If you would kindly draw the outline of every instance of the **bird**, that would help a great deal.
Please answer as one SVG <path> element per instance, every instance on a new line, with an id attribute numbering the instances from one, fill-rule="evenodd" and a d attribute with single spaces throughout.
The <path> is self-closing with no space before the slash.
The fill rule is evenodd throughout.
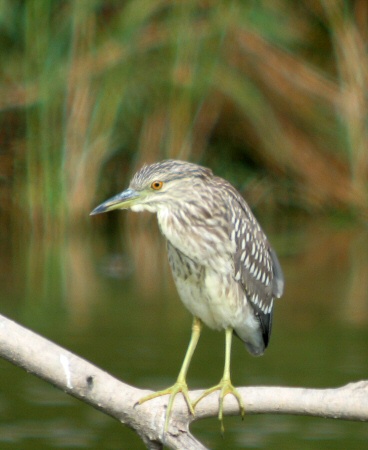
<path id="1" fill-rule="evenodd" d="M 139 404 L 163 395 L 170 395 L 164 424 L 167 431 L 174 400 L 178 392 L 183 395 L 190 413 L 194 415 L 195 406 L 211 392 L 219 391 L 219 405 L 218 416 L 223 432 L 223 408 L 225 395 L 231 394 L 236 398 L 242 419 L 245 413 L 242 397 L 231 381 L 230 364 L 232 340 L 234 334 L 244 343 L 249 353 L 255 356 L 262 355 L 269 343 L 272 325 L 274 300 L 282 296 L 284 288 L 284 277 L 280 263 L 264 232 L 241 194 L 226 180 L 213 174 L 211 169 L 189 162 L 170 159 L 143 166 L 133 177 L 128 188 L 97 206 L 90 214 L 94 215 L 118 209 L 129 209 L 135 212 L 148 211 L 156 214 L 160 230 L 167 242 L 168 260 L 181 301 L 193 316 L 190 342 L 177 379 L 173 386 L 150 394 L 139 400 Z M 200 336 L 203 324 L 212 329 L 225 332 L 225 358 L 223 375 L 219 383 L 203 392 L 195 401 L 191 401 L 186 379 L 190 363 Z"/>

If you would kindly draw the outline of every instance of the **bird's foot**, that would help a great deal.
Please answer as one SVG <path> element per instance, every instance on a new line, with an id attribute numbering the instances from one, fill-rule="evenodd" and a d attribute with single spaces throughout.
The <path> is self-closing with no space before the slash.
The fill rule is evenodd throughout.
<path id="1" fill-rule="evenodd" d="M 141 404 L 149 400 L 165 395 L 170 395 L 170 396 L 167 408 L 166 415 L 164 431 L 167 431 L 174 400 L 176 395 L 181 392 L 187 404 L 189 410 L 192 415 L 194 415 L 194 407 L 191 400 L 189 396 L 189 392 L 188 387 L 186 381 L 182 381 L 178 380 L 174 385 L 166 389 L 159 391 L 155 392 L 144 397 L 138 401 L 138 404 Z"/>
<path id="2" fill-rule="evenodd" d="M 241 416 L 244 420 L 245 413 L 245 409 L 243 401 L 241 396 L 238 390 L 234 387 L 229 378 L 223 378 L 220 383 L 211 388 L 207 389 L 193 404 L 194 409 L 198 403 L 205 397 L 214 392 L 218 390 L 220 391 L 219 396 L 219 409 L 218 418 L 221 423 L 221 432 L 224 433 L 223 416 L 223 407 L 224 399 L 226 395 L 231 394 L 235 397 L 238 402 Z"/>

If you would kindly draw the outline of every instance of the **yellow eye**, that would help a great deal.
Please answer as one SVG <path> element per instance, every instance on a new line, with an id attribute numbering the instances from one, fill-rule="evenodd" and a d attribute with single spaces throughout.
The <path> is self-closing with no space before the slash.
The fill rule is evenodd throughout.
<path id="1" fill-rule="evenodd" d="M 163 182 L 161 181 L 154 181 L 153 183 L 152 181 L 151 188 L 154 190 L 160 190 L 162 188 L 163 184 Z"/>

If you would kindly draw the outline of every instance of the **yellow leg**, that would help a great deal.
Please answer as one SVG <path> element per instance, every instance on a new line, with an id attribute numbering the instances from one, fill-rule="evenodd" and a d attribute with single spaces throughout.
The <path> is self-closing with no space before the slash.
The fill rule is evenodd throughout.
<path id="1" fill-rule="evenodd" d="M 223 376 L 220 382 L 215 386 L 207 390 L 194 402 L 193 407 L 194 407 L 205 397 L 218 389 L 220 391 L 219 398 L 219 412 L 218 417 L 221 422 L 221 431 L 224 432 L 223 417 L 223 407 L 224 399 L 227 394 L 232 394 L 237 400 L 239 405 L 240 411 L 242 418 L 244 418 L 245 412 L 243 401 L 237 389 L 231 384 L 230 369 L 231 349 L 233 330 L 232 328 L 227 328 L 225 338 L 225 358 L 224 371 Z"/>
<path id="2" fill-rule="evenodd" d="M 176 383 L 172 386 L 168 388 L 151 394 L 139 400 L 139 405 L 154 398 L 165 395 L 170 395 L 169 401 L 166 414 L 165 425 L 165 432 L 167 431 L 169 420 L 175 396 L 180 392 L 182 393 L 190 411 L 194 416 L 194 408 L 190 399 L 187 385 L 186 378 L 190 363 L 201 333 L 202 323 L 200 319 L 194 317 L 190 342 L 180 371 Z"/>

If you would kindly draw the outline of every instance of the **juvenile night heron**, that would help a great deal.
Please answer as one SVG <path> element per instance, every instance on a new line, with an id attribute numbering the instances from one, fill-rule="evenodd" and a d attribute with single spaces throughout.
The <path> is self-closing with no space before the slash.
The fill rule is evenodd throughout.
<path id="1" fill-rule="evenodd" d="M 166 416 L 165 429 L 167 428 L 174 399 L 178 392 L 182 393 L 192 414 L 197 403 L 215 390 L 219 390 L 219 418 L 222 424 L 224 397 L 231 392 L 237 400 L 243 417 L 245 408 L 240 394 L 232 384 L 230 374 L 230 353 L 233 333 L 240 338 L 252 355 L 262 355 L 269 342 L 271 330 L 274 299 L 282 296 L 284 283 L 282 271 L 276 255 L 260 226 L 242 196 L 224 179 L 214 176 L 211 170 L 192 163 L 173 160 L 165 160 L 142 168 L 134 176 L 128 189 L 106 201 L 92 211 L 92 215 L 117 209 L 146 210 L 156 214 L 161 231 L 167 241 L 168 256 L 176 286 L 182 301 L 194 317 L 190 342 L 176 382 L 172 387 L 144 397 L 139 404 L 166 393 L 170 395 Z M 201 332 L 202 323 L 213 329 L 225 331 L 226 340 L 224 372 L 220 383 L 207 390 L 194 402 L 190 400 L 186 379 L 187 371 Z"/>

